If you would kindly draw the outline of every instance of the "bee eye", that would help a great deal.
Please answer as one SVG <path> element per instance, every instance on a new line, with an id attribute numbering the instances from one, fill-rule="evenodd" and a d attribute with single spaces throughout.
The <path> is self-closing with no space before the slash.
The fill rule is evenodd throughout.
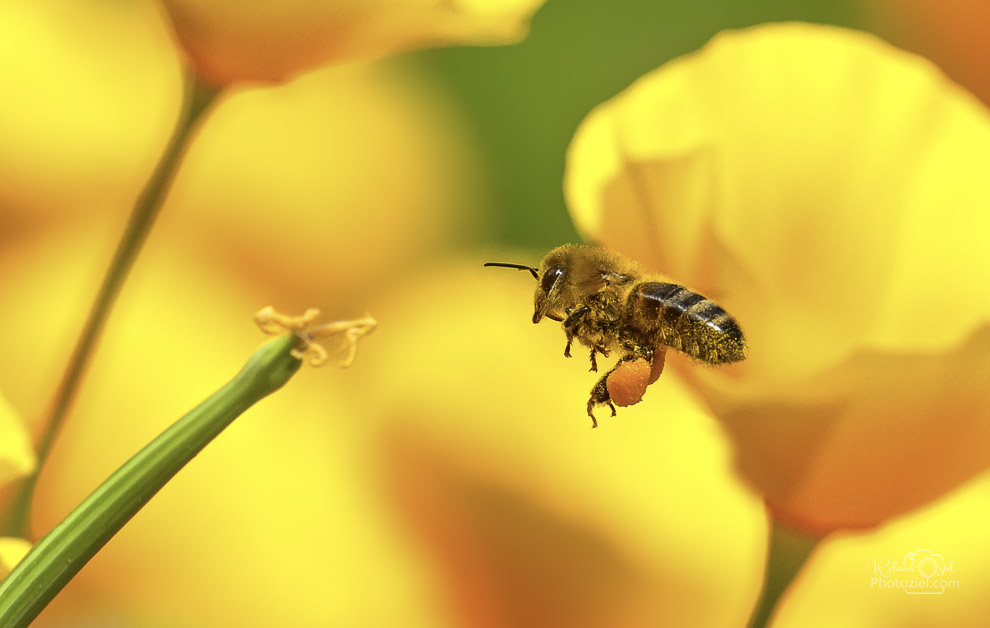
<path id="1" fill-rule="evenodd" d="M 549 292 L 553 286 L 557 283 L 557 280 L 563 277 L 565 273 L 564 269 L 559 267 L 548 268 L 541 281 L 541 289 L 545 292 Z"/>

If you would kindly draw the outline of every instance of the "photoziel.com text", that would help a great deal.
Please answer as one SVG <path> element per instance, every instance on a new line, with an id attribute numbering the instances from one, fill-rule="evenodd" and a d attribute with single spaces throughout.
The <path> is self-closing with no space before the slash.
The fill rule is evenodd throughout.
<path id="1" fill-rule="evenodd" d="M 872 574 L 870 581 L 870 588 L 881 590 L 902 590 L 905 594 L 920 595 L 937 595 L 960 587 L 960 581 L 956 578 L 957 566 L 955 561 L 947 562 L 942 554 L 936 553 L 929 549 L 919 549 L 905 554 L 902 560 L 892 560 L 888 557 L 871 560 Z"/>

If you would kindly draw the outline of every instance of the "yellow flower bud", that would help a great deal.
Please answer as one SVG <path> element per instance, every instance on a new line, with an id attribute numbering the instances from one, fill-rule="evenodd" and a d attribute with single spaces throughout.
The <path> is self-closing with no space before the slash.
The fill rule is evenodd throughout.
<path id="1" fill-rule="evenodd" d="M 226 0 L 207 2 L 200 0 L 162 0 L 173 21 L 176 35 L 201 75 L 210 82 L 225 83 L 238 80 L 281 81 L 301 71 L 321 64 L 370 59 L 411 49 L 456 44 L 503 44 L 516 42 L 526 34 L 530 16 L 542 5 L 543 0 L 452 0 L 296 0 L 292 2 L 263 1 L 247 3 Z"/>

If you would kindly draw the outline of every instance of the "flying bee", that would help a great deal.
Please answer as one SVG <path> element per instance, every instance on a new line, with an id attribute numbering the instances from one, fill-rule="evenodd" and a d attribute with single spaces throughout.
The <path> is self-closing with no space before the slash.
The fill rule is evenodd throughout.
<path id="1" fill-rule="evenodd" d="M 528 270 L 539 284 L 535 292 L 533 323 L 539 323 L 544 317 L 562 323 L 566 338 L 564 354 L 568 358 L 574 339 L 590 349 L 591 371 L 597 372 L 596 354 L 608 357 L 613 350 L 621 353 L 618 363 L 596 383 L 586 406 L 595 428 L 597 424 L 593 411 L 596 405 L 608 405 L 614 417 L 616 413 L 607 384 L 609 376 L 626 363 L 640 359 L 652 364 L 663 359 L 663 353 L 669 347 L 710 365 L 722 365 L 746 359 L 747 347 L 742 330 L 734 318 L 713 301 L 678 284 L 663 282 L 644 274 L 634 262 L 602 247 L 583 245 L 564 245 L 554 249 L 545 256 L 538 268 L 517 264 L 489 262 L 484 265 Z"/>

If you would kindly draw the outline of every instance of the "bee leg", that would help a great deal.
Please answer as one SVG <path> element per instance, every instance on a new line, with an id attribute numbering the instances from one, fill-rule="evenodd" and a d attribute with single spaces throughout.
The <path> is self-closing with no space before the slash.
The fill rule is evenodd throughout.
<path id="1" fill-rule="evenodd" d="M 607 385 L 608 378 L 625 363 L 639 359 L 641 356 L 636 353 L 628 353 L 619 359 L 619 361 L 603 376 L 598 381 L 593 388 L 587 406 L 588 415 L 592 418 L 593 427 L 597 427 L 597 421 L 593 414 L 594 407 L 598 405 L 608 405 L 611 410 L 611 416 L 616 416 L 616 409 L 612 401 Z M 607 355 L 606 350 L 598 348 L 598 351 Z"/>
<path id="2" fill-rule="evenodd" d="M 592 347 L 590 355 L 591 368 L 589 370 L 592 372 L 597 372 L 597 365 L 596 354 L 600 354 L 604 357 L 609 357 L 610 351 L 602 345 L 597 345 L 599 346 Z"/>
<path id="3" fill-rule="evenodd" d="M 587 410 L 587 412 L 592 421 L 592 429 L 597 428 L 598 424 L 596 418 L 593 413 L 594 403 L 593 401 L 589 400 Z"/>
<path id="4" fill-rule="evenodd" d="M 563 328 L 567 338 L 567 342 L 564 353 L 564 357 L 571 357 L 570 350 L 573 341 L 575 337 L 574 328 L 578 326 L 586 314 L 590 312 L 590 308 L 585 304 L 573 311 L 568 311 L 566 317 L 563 322 Z"/>
<path id="5" fill-rule="evenodd" d="M 608 377 L 612 371 L 600 378 L 592 390 L 587 406 L 587 411 L 592 420 L 593 428 L 597 427 L 597 421 L 593 413 L 594 406 L 605 404 L 609 406 L 611 410 L 611 416 L 616 416 L 616 409 L 611 400 L 606 383 Z"/>

